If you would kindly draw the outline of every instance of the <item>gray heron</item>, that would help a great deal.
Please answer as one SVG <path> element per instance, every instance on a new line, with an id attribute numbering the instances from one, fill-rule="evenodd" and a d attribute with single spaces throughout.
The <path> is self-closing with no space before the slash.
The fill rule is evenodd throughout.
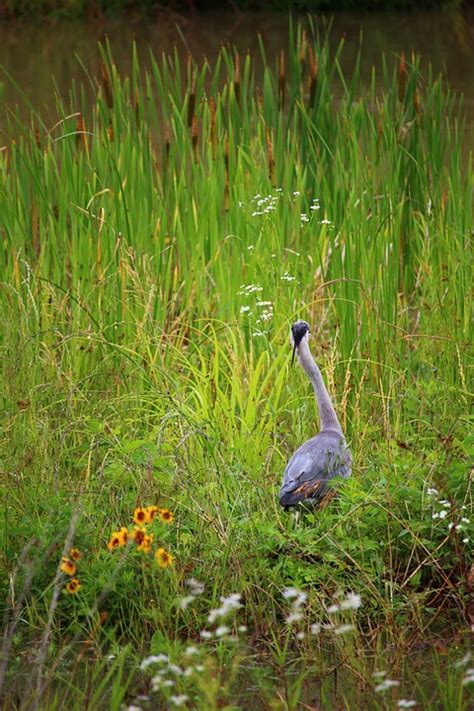
<path id="1" fill-rule="evenodd" d="M 286 510 L 301 503 L 309 507 L 323 504 L 332 494 L 332 490 L 328 488 L 328 481 L 336 476 L 349 477 L 351 473 L 351 455 L 346 443 L 343 433 L 319 368 L 313 358 L 308 345 L 310 330 L 308 323 L 301 320 L 292 325 L 290 338 L 293 349 L 292 364 L 294 359 L 295 353 L 301 366 L 308 376 L 312 384 L 318 406 L 320 423 L 320 432 L 300 446 L 289 460 L 284 472 L 283 479 L 279 494 L 279 502 Z"/>

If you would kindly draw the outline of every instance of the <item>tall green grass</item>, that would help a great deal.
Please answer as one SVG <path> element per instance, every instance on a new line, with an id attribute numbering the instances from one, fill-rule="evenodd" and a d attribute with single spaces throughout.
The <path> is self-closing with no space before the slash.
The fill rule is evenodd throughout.
<path id="1" fill-rule="evenodd" d="M 232 697 L 244 654 L 248 684 L 267 689 L 260 701 L 296 709 L 305 697 L 304 673 L 316 669 L 320 704 L 350 699 L 351 691 L 330 688 L 340 664 L 350 690 L 356 678 L 360 695 L 353 708 L 379 702 L 371 675 L 381 665 L 401 675 L 406 652 L 434 639 L 456 660 L 463 651 L 472 600 L 472 492 L 468 464 L 474 442 L 469 434 L 473 175 L 459 103 L 440 78 L 421 72 L 417 56 L 383 61 L 368 86 L 362 83 L 358 58 L 351 77 L 343 75 L 339 63 L 343 42 L 332 55 L 326 39 L 292 26 L 289 45 L 272 65 L 262 44 L 260 62 L 224 47 L 214 65 L 151 55 L 145 73 L 133 49 L 130 77 L 119 76 L 108 46 L 100 47 L 100 72 L 71 87 L 70 101 L 57 100 L 58 121 L 48 126 L 34 110 L 27 126 L 13 110 L 0 160 L 2 436 L 0 453 L 6 503 L 2 547 L 10 582 L 6 583 L 9 686 L 26 704 L 101 704 L 109 693 L 118 709 L 127 690 L 137 695 L 135 661 L 149 649 L 177 656 L 205 625 L 208 607 L 230 591 L 244 594 L 242 616 L 249 629 L 245 650 L 235 654 L 210 641 L 207 663 L 217 687 L 195 686 L 193 702 L 209 709 Z M 354 454 L 354 473 L 325 512 L 307 515 L 300 527 L 277 507 L 276 494 L 286 458 L 316 428 L 314 403 L 300 372 L 289 370 L 288 328 L 297 317 L 313 324 L 313 350 L 323 369 Z M 168 543 L 175 557 L 173 572 L 156 573 L 136 560 L 118 562 L 105 548 L 111 530 L 128 520 L 134 506 L 158 501 L 173 509 L 177 518 Z M 325 611 L 340 591 L 354 590 L 364 598 L 353 637 L 298 635 L 286 622 L 282 589 L 289 585 L 307 590 L 310 620 L 327 625 Z M 78 598 L 59 593 L 57 569 L 73 510 L 79 515 L 74 541 L 85 552 Z M 465 708 L 463 669 L 449 677 L 440 663 L 436 690 L 424 691 L 423 708 L 435 707 L 444 688 L 449 709 Z M 190 575 L 206 581 L 206 602 L 181 612 L 176 604 Z M 120 682 L 98 683 L 113 652 Z M 36 683 L 20 682 L 22 667 L 33 664 Z M 284 679 L 288 664 L 295 667 L 295 684 Z M 67 665 L 72 663 L 73 690 L 67 691 Z M 409 671 L 410 687 L 416 692 L 418 675 Z M 83 696 L 83 674 L 90 680 Z"/>

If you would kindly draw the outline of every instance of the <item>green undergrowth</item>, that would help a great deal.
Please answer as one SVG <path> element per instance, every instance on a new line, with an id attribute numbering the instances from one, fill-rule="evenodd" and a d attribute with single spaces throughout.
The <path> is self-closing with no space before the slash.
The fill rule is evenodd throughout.
<path id="1" fill-rule="evenodd" d="M 472 603 L 472 436 L 470 432 L 472 174 L 460 107 L 440 78 L 421 73 L 417 57 L 401 58 L 393 69 L 383 60 L 369 87 L 361 85 L 357 62 L 352 76 L 344 77 L 327 41 L 292 28 L 289 48 L 257 78 L 252 59 L 223 48 L 215 66 L 164 57 L 142 73 L 133 52 L 131 77 L 119 77 L 107 47 L 100 49 L 100 77 L 72 87 L 69 105 L 58 102 L 58 123 L 48 127 L 35 112 L 27 127 L 13 111 L 0 161 L 1 310 L 1 381 L 2 557 L 1 599 L 6 599 L 3 659 L 7 693 L 27 707 L 118 707 L 144 695 L 154 703 L 186 694 L 192 708 L 236 707 L 295 708 L 317 701 L 325 708 L 344 701 L 351 708 L 395 708 L 408 692 L 424 708 L 467 709 L 467 671 L 453 665 L 465 653 Z M 333 483 L 338 493 L 324 510 L 297 517 L 280 509 L 276 496 L 286 460 L 298 445 L 317 431 L 316 407 L 308 384 L 299 368 L 290 369 L 289 324 L 298 317 L 312 323 L 312 349 L 322 368 L 353 455 L 353 478 Z M 167 569 L 131 546 L 107 550 L 111 532 L 131 525 L 134 508 L 155 504 L 173 511 L 173 523 L 155 530 L 154 546 L 165 546 L 175 558 Z M 180 665 L 186 645 L 198 645 L 206 680 L 195 670 L 154 691 L 137 665 L 146 654 L 166 654 Z M 222 636 L 207 638 L 209 610 L 231 593 L 241 593 L 241 605 Z M 82 552 L 76 572 L 81 588 L 69 596 L 59 564 L 72 545 Z M 293 601 L 282 594 L 289 587 L 307 594 L 295 620 L 287 619 Z M 204 583 L 204 591 L 183 607 L 190 577 Z M 329 612 L 348 593 L 361 597 L 360 607 Z M 375 692 L 379 670 L 403 683 Z M 420 660 L 422 645 L 433 647 L 429 675 Z"/>

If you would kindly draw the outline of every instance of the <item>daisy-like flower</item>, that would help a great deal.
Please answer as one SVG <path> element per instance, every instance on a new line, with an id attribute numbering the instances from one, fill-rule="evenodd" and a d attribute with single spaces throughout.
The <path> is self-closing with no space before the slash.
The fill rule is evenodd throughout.
<path id="1" fill-rule="evenodd" d="M 173 556 L 163 548 L 157 548 L 155 555 L 155 559 L 160 568 L 165 568 L 169 566 L 173 563 Z"/>
<path id="2" fill-rule="evenodd" d="M 80 550 L 76 548 L 71 548 L 69 551 L 69 555 L 71 559 L 75 561 L 79 560 L 82 556 L 82 554 Z"/>
<path id="3" fill-rule="evenodd" d="M 119 533 L 118 531 L 119 544 L 120 546 L 124 546 L 127 544 L 129 536 L 128 529 L 125 527 L 121 527 Z"/>
<path id="4" fill-rule="evenodd" d="M 160 517 L 162 521 L 168 524 L 171 524 L 173 520 L 173 513 L 167 509 L 161 509 L 160 512 Z"/>
<path id="5" fill-rule="evenodd" d="M 137 507 L 134 512 L 133 519 L 134 523 L 138 525 L 142 525 L 148 522 L 149 515 L 148 514 L 148 509 L 141 507 Z"/>
<path id="6" fill-rule="evenodd" d="M 70 576 L 74 576 L 76 572 L 76 567 L 75 563 L 68 558 L 63 556 L 62 561 L 60 566 L 60 570 L 65 573 L 65 574 Z"/>
<path id="7" fill-rule="evenodd" d="M 138 545 L 136 546 L 141 546 L 147 535 L 145 527 L 135 526 L 132 532 L 129 534 L 131 539 Z"/>
<path id="8" fill-rule="evenodd" d="M 68 594 L 76 594 L 79 590 L 81 586 L 80 581 L 76 578 L 72 578 L 68 583 L 66 586 L 66 590 Z"/>
<path id="9" fill-rule="evenodd" d="M 146 523 L 151 523 L 153 520 L 156 514 L 157 514 L 161 511 L 159 507 L 155 505 L 151 505 L 146 508 L 147 519 Z"/>
<path id="10" fill-rule="evenodd" d="M 151 547 L 153 542 L 153 538 L 154 538 L 153 534 L 145 534 L 141 543 L 137 546 L 137 550 L 141 551 L 145 553 L 149 553 L 151 551 Z"/>
<path id="11" fill-rule="evenodd" d="M 107 545 L 108 549 L 111 551 L 121 546 L 122 544 L 121 545 L 120 533 L 117 531 L 113 531 L 110 538 L 109 542 Z"/>

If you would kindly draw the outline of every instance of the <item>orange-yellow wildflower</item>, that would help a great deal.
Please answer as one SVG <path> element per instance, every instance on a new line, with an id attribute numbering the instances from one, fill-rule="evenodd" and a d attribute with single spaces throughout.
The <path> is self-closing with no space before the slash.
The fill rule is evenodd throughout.
<path id="1" fill-rule="evenodd" d="M 173 520 L 173 513 L 167 509 L 161 509 L 160 512 L 160 517 L 162 521 L 168 524 L 171 524 Z"/>
<path id="2" fill-rule="evenodd" d="M 147 519 L 146 523 L 151 523 L 153 520 L 156 514 L 160 512 L 160 508 L 157 506 L 153 505 L 146 507 Z"/>
<path id="3" fill-rule="evenodd" d="M 66 586 L 66 591 L 70 594 L 76 594 L 79 590 L 81 586 L 80 581 L 76 578 L 72 578 L 68 583 Z"/>
<path id="4" fill-rule="evenodd" d="M 130 538 L 139 546 L 143 543 L 144 540 L 147 535 L 145 527 L 135 526 L 133 531 L 129 534 Z"/>
<path id="5" fill-rule="evenodd" d="M 69 555 L 72 560 L 77 561 L 82 557 L 82 554 L 80 550 L 76 548 L 71 548 L 69 551 Z"/>
<path id="6" fill-rule="evenodd" d="M 155 559 L 157 563 L 161 568 L 165 568 L 169 566 L 173 563 L 173 556 L 163 548 L 157 548 L 155 555 Z"/>
<path id="7" fill-rule="evenodd" d="M 107 546 L 110 551 L 114 550 L 114 549 L 119 547 L 122 545 L 120 535 L 120 533 L 116 531 L 112 531 L 111 537 Z"/>
<path id="8" fill-rule="evenodd" d="M 133 521 L 138 525 L 142 525 L 146 523 L 147 523 L 148 516 L 147 509 L 146 509 L 142 507 L 139 507 L 135 509 L 133 517 Z"/>
<path id="9" fill-rule="evenodd" d="M 121 527 L 119 532 L 118 533 L 118 537 L 120 541 L 120 546 L 124 546 L 127 544 L 129 536 L 128 529 L 125 527 Z"/>
<path id="10" fill-rule="evenodd" d="M 141 543 L 137 545 L 137 549 L 142 552 L 149 553 L 150 552 L 154 537 L 153 534 L 145 534 Z"/>
<path id="11" fill-rule="evenodd" d="M 68 558 L 67 557 L 63 557 L 61 562 L 60 569 L 63 572 L 67 575 L 71 576 L 75 575 L 76 571 L 76 567 L 75 563 Z"/>

